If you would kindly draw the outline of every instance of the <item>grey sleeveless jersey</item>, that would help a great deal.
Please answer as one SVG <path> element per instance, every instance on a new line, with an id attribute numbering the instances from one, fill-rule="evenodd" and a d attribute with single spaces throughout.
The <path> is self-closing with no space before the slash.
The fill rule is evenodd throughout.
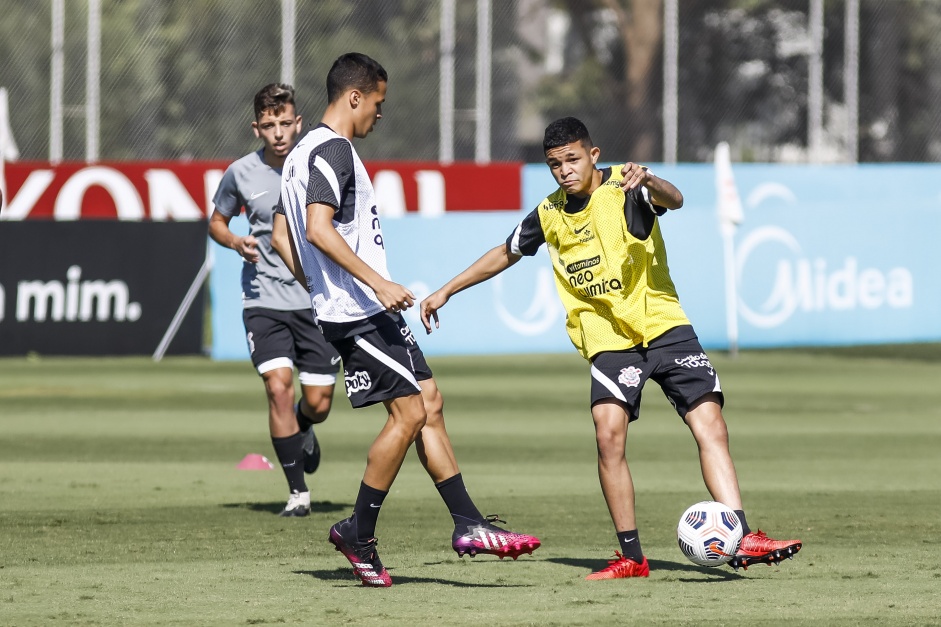
<path id="1" fill-rule="evenodd" d="M 271 246 L 271 235 L 274 210 L 279 201 L 281 184 L 281 171 L 271 167 L 263 160 L 263 149 L 242 157 L 230 165 L 225 172 L 213 199 L 216 210 L 224 216 L 236 217 L 244 206 L 250 226 L 250 232 L 258 241 L 259 261 L 255 264 L 244 262 L 241 275 L 243 308 L 259 307 L 285 311 L 311 309 L 310 297 L 305 290 L 295 279 Z"/>

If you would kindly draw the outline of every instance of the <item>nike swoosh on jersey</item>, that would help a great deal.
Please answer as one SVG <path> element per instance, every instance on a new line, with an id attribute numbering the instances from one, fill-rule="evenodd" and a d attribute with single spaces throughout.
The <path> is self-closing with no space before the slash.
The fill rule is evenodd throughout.
<path id="1" fill-rule="evenodd" d="M 341 357 L 337 356 L 339 357 L 332 357 L 330 361 L 331 365 L 336 365 L 341 361 Z"/>
<path id="2" fill-rule="evenodd" d="M 254 200 L 268 193 L 269 190 L 265 190 L 265 191 L 255 193 L 251 193 L 250 200 Z"/>
<path id="3" fill-rule="evenodd" d="M 588 228 L 589 225 L 587 224 L 579 228 L 574 229 L 574 232 L 576 235 L 579 234 L 587 228 Z"/>

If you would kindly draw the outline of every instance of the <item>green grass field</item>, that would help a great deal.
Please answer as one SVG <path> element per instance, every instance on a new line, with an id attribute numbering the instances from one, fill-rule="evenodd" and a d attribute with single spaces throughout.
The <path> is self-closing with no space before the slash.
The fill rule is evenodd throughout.
<path id="1" fill-rule="evenodd" d="M 648 387 L 641 420 L 630 429 L 629 453 L 637 489 L 641 537 L 653 570 L 648 580 L 583 581 L 618 548 L 597 480 L 585 364 L 575 355 L 431 359 L 445 397 L 448 424 L 469 490 L 485 513 L 499 513 L 510 527 L 540 536 L 543 548 L 515 562 L 488 557 L 458 559 L 449 547 L 451 520 L 413 452 L 406 461 L 379 520 L 380 550 L 396 584 L 390 589 L 363 589 L 326 539 L 330 524 L 350 513 L 370 442 L 384 419 L 380 407 L 353 412 L 341 392 L 329 421 L 318 429 L 324 463 L 310 482 L 315 502 L 311 517 L 285 520 L 275 515 L 288 496 L 280 471 L 239 471 L 235 466 L 248 452 L 272 456 L 261 383 L 247 363 L 214 363 L 202 358 L 169 359 L 157 365 L 145 359 L 0 359 L 0 625 L 188 625 L 305 624 L 318 625 L 525 625 L 688 624 L 941 625 L 941 346 L 923 346 L 834 350 L 746 352 L 734 360 L 714 354 L 728 400 L 726 412 L 749 521 L 774 536 L 802 538 L 805 549 L 792 561 L 740 571 L 699 568 L 686 561 L 675 544 L 675 523 L 686 506 L 705 498 L 693 440 L 655 386 Z"/>

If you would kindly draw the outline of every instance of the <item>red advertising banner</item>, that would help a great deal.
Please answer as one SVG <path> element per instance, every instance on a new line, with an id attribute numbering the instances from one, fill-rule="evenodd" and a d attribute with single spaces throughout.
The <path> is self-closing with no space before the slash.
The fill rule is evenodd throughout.
<path id="1" fill-rule="evenodd" d="M 5 164 L 7 187 L 0 219 L 17 221 L 41 219 L 63 221 L 86 219 L 104 219 L 128 221 L 189 221 L 206 219 L 212 208 L 211 200 L 228 163 L 212 161 L 186 162 L 117 162 L 88 165 L 83 163 L 65 163 L 54 166 L 43 162 L 18 162 Z M 433 162 L 367 162 L 366 167 L 375 185 L 381 215 L 395 216 L 410 212 L 431 216 L 448 211 L 492 211 L 521 209 L 522 163 L 502 163 L 482 165 L 467 163 L 444 165 Z"/>

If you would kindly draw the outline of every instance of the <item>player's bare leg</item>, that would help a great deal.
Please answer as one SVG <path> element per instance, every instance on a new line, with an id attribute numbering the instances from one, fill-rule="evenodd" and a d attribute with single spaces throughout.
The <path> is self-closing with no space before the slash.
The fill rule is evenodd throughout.
<path id="1" fill-rule="evenodd" d="M 600 580 L 649 576 L 649 565 L 642 552 L 636 527 L 633 483 L 626 457 L 626 440 L 629 422 L 629 415 L 623 406 L 613 401 L 601 401 L 592 406 L 592 415 L 595 427 L 598 456 L 598 472 L 603 494 L 616 530 L 622 552 L 616 552 L 614 559 L 609 561 L 608 566 L 587 576 L 587 580 Z"/>
<path id="2" fill-rule="evenodd" d="M 302 397 L 300 403 L 300 409 L 304 417 L 312 424 L 319 424 L 325 421 L 331 409 L 334 392 L 334 385 L 302 385 Z"/>
<path id="3" fill-rule="evenodd" d="M 284 438 L 296 434 L 299 430 L 295 416 L 294 407 L 294 373 L 292 368 L 277 368 L 262 374 L 268 400 L 269 414 L 269 428 L 272 438 Z"/>
<path id="4" fill-rule="evenodd" d="M 732 508 L 742 519 L 745 535 L 735 556 L 729 563 L 735 569 L 759 563 L 775 564 L 786 558 L 792 558 L 802 547 L 801 540 L 773 540 L 760 531 L 751 532 L 744 517 L 736 471 L 729 450 L 729 439 L 727 426 L 722 415 L 718 395 L 711 393 L 706 395 L 693 404 L 685 419 L 697 443 L 703 478 L 707 488 L 714 499 Z"/>
<path id="5" fill-rule="evenodd" d="M 592 415 L 595 427 L 598 456 L 598 472 L 603 494 L 617 532 L 636 529 L 634 494 L 634 487 L 625 454 L 629 417 L 624 408 L 616 402 L 601 401 L 592 406 Z"/>
<path id="6" fill-rule="evenodd" d="M 370 448 L 363 480 L 368 485 L 376 489 L 386 491 L 390 488 L 400 468 L 408 449 L 415 440 L 427 420 L 421 395 L 417 393 L 409 396 L 397 398 L 384 403 L 389 413 L 387 421 Z"/>
<path id="7" fill-rule="evenodd" d="M 427 418 L 426 422 L 416 440 L 416 450 L 422 464 L 434 482 L 439 483 L 457 474 L 459 470 L 449 436 L 446 431 L 443 410 L 443 398 L 433 378 L 418 382 L 422 389 L 422 398 Z"/>
<path id="8" fill-rule="evenodd" d="M 698 446 L 702 474 L 706 487 L 713 498 L 734 510 L 742 510 L 742 504 L 736 471 L 730 454 L 728 429 L 721 412 L 718 395 L 713 392 L 704 396 L 694 403 L 685 418 L 687 424 Z"/>
<path id="9" fill-rule="evenodd" d="M 351 517 L 338 522 L 331 527 L 329 541 L 349 560 L 357 577 L 367 586 L 390 586 L 393 582 L 377 553 L 375 531 L 380 509 L 412 443 L 425 425 L 426 417 L 422 395 L 416 394 L 383 402 L 389 413 L 387 421 L 370 448 L 365 472 Z"/>
<path id="10" fill-rule="evenodd" d="M 262 374 L 268 400 L 269 414 L 269 428 L 274 449 L 289 486 L 290 496 L 287 504 L 280 515 L 287 517 L 295 517 L 306 516 L 310 510 L 310 494 L 304 478 L 304 462 L 303 437 L 300 433 L 294 410 L 294 401 L 293 368 L 276 368 Z"/>

